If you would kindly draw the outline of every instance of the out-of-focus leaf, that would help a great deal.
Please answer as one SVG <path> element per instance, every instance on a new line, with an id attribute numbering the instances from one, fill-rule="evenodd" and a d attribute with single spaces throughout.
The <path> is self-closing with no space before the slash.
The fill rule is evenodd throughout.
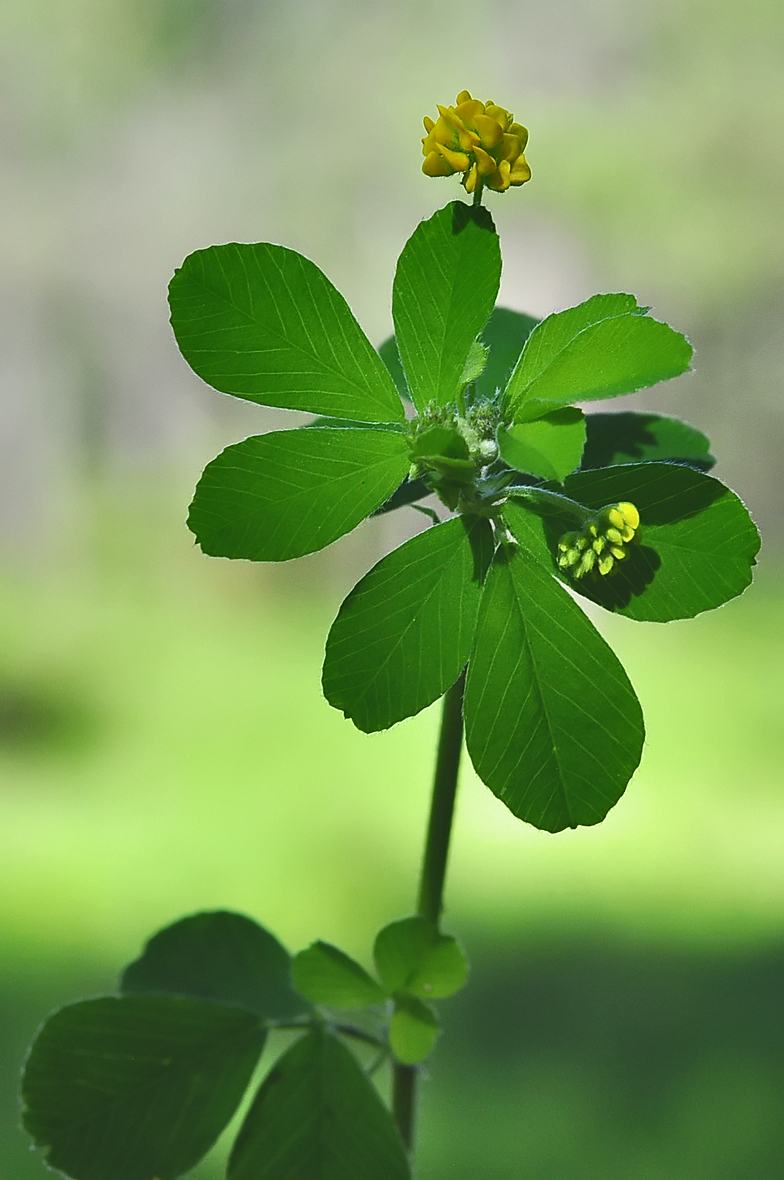
<path id="1" fill-rule="evenodd" d="M 322 681 L 325 698 L 367 733 L 385 728 L 417 713 L 440 697 L 458 678 L 470 651 L 484 577 L 492 555 L 492 531 L 487 520 L 455 518 L 424 531 L 382 559 L 354 588 L 343 604 L 328 636 Z"/>
<path id="2" fill-rule="evenodd" d="M 307 1007 L 290 986 L 290 955 L 273 935 L 245 915 L 224 911 L 213 911 L 189 916 L 159 931 L 148 942 L 142 955 L 125 969 L 121 979 L 121 990 L 127 994 L 152 993 L 188 996 L 243 1006 L 263 1018 L 282 1019 L 307 1011 Z"/>
<path id="3" fill-rule="evenodd" d="M 477 391 L 484 400 L 493 400 L 499 392 L 504 390 L 519 358 L 526 340 L 539 321 L 533 317 L 504 307 L 495 307 L 481 334 L 482 342 L 491 349 L 485 368 L 477 382 Z"/>
<path id="4" fill-rule="evenodd" d="M 641 757 L 644 734 L 641 708 L 620 662 L 581 610 L 536 559 L 522 545 L 511 551 L 499 550 L 487 578 L 467 680 L 465 699 L 466 745 L 477 774 L 517 817 L 550 832 L 600 822 L 621 796 Z M 515 533 L 515 506 L 503 515 Z"/>
<path id="5" fill-rule="evenodd" d="M 189 998 L 134 995 L 93 999 L 62 1008 L 47 1020 L 33 1044 L 25 1068 L 22 1091 L 24 1125 L 44 1154 L 49 1166 L 79 1180 L 173 1180 L 194 1166 L 206 1154 L 234 1113 L 251 1078 L 266 1037 L 261 1022 L 250 1011 Z"/>
<path id="6" fill-rule="evenodd" d="M 251 437 L 226 449 L 207 466 L 199 482 L 189 511 L 188 526 L 207 555 L 263 561 L 283 561 L 321 549 L 354 528 L 392 494 L 408 470 L 407 444 L 402 433 L 350 429 L 309 428 Z"/>
<path id="7" fill-rule="evenodd" d="M 199 376 L 217 390 L 263 404 L 366 421 L 395 422 L 404 420 L 404 409 L 385 366 L 360 327 L 342 296 L 315 264 L 294 251 L 278 245 L 230 243 L 194 252 L 175 273 L 169 288 L 172 328 L 183 356 Z"/>
<path id="8" fill-rule="evenodd" d="M 593 413 L 586 417 L 587 439 L 581 465 L 584 470 L 636 462 L 668 460 L 686 464 L 707 472 L 714 465 L 715 459 L 710 453 L 710 443 L 707 437 L 698 430 L 677 418 L 637 412 Z"/>
<path id="9" fill-rule="evenodd" d="M 227 1172 L 228 1180 L 410 1180 L 410 1172 L 404 1149 L 390 1115 L 371 1082 L 348 1049 L 337 1038 L 318 1027 L 295 1043 L 272 1067 L 250 1109 L 232 1151 Z"/>
<path id="10" fill-rule="evenodd" d="M 411 403 L 411 397 L 399 353 L 396 339 L 393 334 L 381 343 L 377 350 L 389 373 L 401 398 L 406 402 Z"/>
<path id="11" fill-rule="evenodd" d="M 681 374 L 688 369 L 693 351 L 685 337 L 668 326 L 645 315 L 632 296 L 623 295 L 596 296 L 575 308 L 548 317 L 532 331 L 504 395 L 505 417 L 517 422 L 533 420 L 559 406 L 578 401 L 609 398 L 635 391 Z"/>
<path id="12" fill-rule="evenodd" d="M 421 412 L 429 402 L 446 405 L 455 401 L 470 348 L 490 316 L 498 289 L 501 267 L 500 247 L 493 223 L 488 211 L 456 200 L 419 225 L 399 257 L 393 288 L 393 313 L 397 344 L 414 403 Z"/>
<path id="13" fill-rule="evenodd" d="M 295 956 L 292 965 L 292 976 L 295 988 L 310 1001 L 340 1008 L 359 1008 L 383 1002 L 386 993 L 359 964 L 333 945 L 319 940 Z"/>
<path id="14" fill-rule="evenodd" d="M 374 957 L 379 975 L 388 991 L 397 995 L 406 994 L 423 999 L 438 999 L 452 995 L 464 985 L 468 974 L 468 963 L 462 950 L 454 938 L 442 933 L 428 920 L 416 915 L 389 924 L 379 932 L 374 944 Z"/>
<path id="15" fill-rule="evenodd" d="M 621 501 L 631 501 L 640 513 L 640 527 L 626 559 L 617 565 L 610 576 L 571 579 L 556 567 L 558 538 L 575 527 L 574 519 L 545 505 L 534 511 L 517 509 L 511 531 L 574 590 L 607 609 L 639 620 L 661 622 L 692 617 L 738 596 L 750 583 L 760 542 L 758 533 L 741 499 L 718 480 L 687 466 L 670 463 L 644 463 L 577 472 L 566 480 L 563 489 L 567 496 L 593 510 Z"/>
<path id="16" fill-rule="evenodd" d="M 390 1047 L 395 1058 L 405 1064 L 417 1064 L 430 1055 L 439 1034 L 439 1024 L 437 1016 L 431 1006 L 412 996 L 401 996 L 396 999 L 394 1012 L 390 1022 L 389 1035 Z"/>
<path id="17" fill-rule="evenodd" d="M 585 419 L 582 411 L 574 407 L 565 407 L 536 420 L 499 428 L 497 436 L 501 458 L 513 469 L 546 479 L 560 482 L 580 465 L 586 434 Z"/>

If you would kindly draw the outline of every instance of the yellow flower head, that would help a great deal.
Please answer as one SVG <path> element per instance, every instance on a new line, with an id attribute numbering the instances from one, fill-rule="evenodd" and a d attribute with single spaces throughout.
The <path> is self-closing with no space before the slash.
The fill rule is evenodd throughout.
<path id="1" fill-rule="evenodd" d="M 424 124 L 427 134 L 422 141 L 424 154 L 423 173 L 432 177 L 463 173 L 462 182 L 468 193 L 473 193 L 481 184 L 501 193 L 513 185 L 519 186 L 531 178 L 531 172 L 523 153 L 528 139 L 527 129 L 514 121 L 511 113 L 490 101 L 485 103 L 474 99 L 467 90 L 457 95 L 456 106 L 438 106 L 439 116 L 437 122 L 425 116 Z"/>

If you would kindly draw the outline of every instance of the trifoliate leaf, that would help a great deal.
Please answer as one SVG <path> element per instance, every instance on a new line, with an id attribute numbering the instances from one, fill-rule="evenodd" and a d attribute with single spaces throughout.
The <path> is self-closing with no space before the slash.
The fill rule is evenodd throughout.
<path id="1" fill-rule="evenodd" d="M 388 991 L 399 995 L 404 993 L 423 999 L 438 999 L 452 995 L 465 984 L 468 971 L 467 961 L 456 939 L 442 933 L 428 920 L 419 916 L 411 916 L 388 925 L 379 932 L 374 945 L 374 957 L 378 973 Z"/>

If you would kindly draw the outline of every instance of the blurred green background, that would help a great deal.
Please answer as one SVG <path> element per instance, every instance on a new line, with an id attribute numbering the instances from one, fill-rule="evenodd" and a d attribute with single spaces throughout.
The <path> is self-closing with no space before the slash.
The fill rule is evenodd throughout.
<path id="1" fill-rule="evenodd" d="M 168 330 L 165 291 L 172 270 L 190 250 L 223 240 L 278 240 L 311 256 L 343 291 L 374 341 L 390 331 L 389 292 L 397 254 L 416 223 L 460 190 L 420 174 L 421 117 L 465 87 L 510 107 L 530 128 L 531 185 L 490 201 L 502 236 L 504 303 L 540 315 L 601 290 L 631 290 L 695 342 L 698 372 L 628 403 L 681 414 L 712 436 L 721 475 L 746 498 L 766 537 L 760 576 L 746 597 L 707 617 L 662 628 L 605 617 L 598 622 L 625 662 L 645 708 L 649 736 L 642 768 L 604 826 L 552 837 L 522 826 L 464 769 L 449 884 L 448 921 L 472 954 L 472 986 L 444 1007 L 447 1034 L 430 1064 L 421 1126 L 421 1180 L 768 1180 L 784 1172 L 784 689 L 782 235 L 784 13 L 776 0 L 665 0 L 653 7 L 626 0 L 463 0 L 363 5 L 354 0 L 6 0 L 0 9 L 2 401 L 0 417 L 0 1177 L 42 1180 L 45 1170 L 17 1128 L 15 1089 L 25 1043 L 53 1005 L 108 988 L 153 929 L 200 907 L 235 907 L 257 916 L 294 950 L 319 935 L 364 959 L 374 930 L 412 907 L 437 719 L 433 710 L 387 734 L 363 737 L 319 698 L 319 668 L 326 629 L 342 596 L 370 563 L 421 525 L 414 513 L 368 523 L 333 549 L 289 567 L 253 567 L 201 558 L 182 522 L 200 467 L 227 443 L 285 418 L 202 388 L 179 358 Z M 220 1149 L 194 1175 L 216 1180 Z"/>

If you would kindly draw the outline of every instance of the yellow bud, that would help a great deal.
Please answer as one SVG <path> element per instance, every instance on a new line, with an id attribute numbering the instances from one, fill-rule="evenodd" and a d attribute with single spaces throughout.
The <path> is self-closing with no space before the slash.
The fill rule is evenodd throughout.
<path id="1" fill-rule="evenodd" d="M 511 170 L 510 184 L 515 185 L 521 185 L 527 182 L 531 177 L 531 169 L 524 157 L 522 154 L 515 162 Z"/>
<path id="2" fill-rule="evenodd" d="M 605 547 L 606 543 L 604 537 L 597 537 L 593 542 L 592 547 L 594 551 L 598 554 L 602 553 Z"/>
<path id="3" fill-rule="evenodd" d="M 587 527 L 588 533 L 593 537 L 597 537 L 599 532 L 597 524 L 594 522 L 590 522 Z"/>
<path id="4" fill-rule="evenodd" d="M 473 193 L 477 186 L 479 178 L 476 164 L 473 164 L 470 170 L 466 175 L 464 181 L 464 185 L 468 193 Z"/>
<path id="5" fill-rule="evenodd" d="M 479 114 L 473 119 L 473 124 L 480 136 L 480 140 L 483 148 L 490 150 L 501 144 L 504 138 L 504 133 L 499 121 L 484 114 Z"/>
<path id="6" fill-rule="evenodd" d="M 614 558 L 619 561 L 625 559 L 627 556 L 627 552 L 625 549 L 615 546 L 611 546 L 610 551 Z"/>
<path id="7" fill-rule="evenodd" d="M 620 545 L 623 541 L 622 533 L 616 528 L 612 527 L 608 527 L 605 532 L 606 539 L 613 544 Z"/>
<path id="8" fill-rule="evenodd" d="M 510 186 L 510 167 L 508 161 L 502 160 L 498 165 L 497 170 L 485 178 L 485 182 L 487 186 L 496 191 L 505 192 Z"/>
<path id="9" fill-rule="evenodd" d="M 624 528 L 626 522 L 617 505 L 606 509 L 606 518 L 611 526 L 620 531 Z"/>
<path id="10" fill-rule="evenodd" d="M 610 573 L 614 565 L 614 557 L 608 554 L 599 560 L 598 567 L 600 575 L 605 576 Z"/>
<path id="11" fill-rule="evenodd" d="M 423 173 L 433 177 L 462 173 L 462 182 L 468 193 L 474 193 L 484 185 L 499 192 L 505 192 L 513 185 L 520 185 L 530 179 L 530 170 L 522 154 L 528 134 L 525 128 L 514 122 L 512 113 L 491 101 L 483 102 L 472 97 L 470 91 L 464 90 L 457 95 L 455 106 L 437 106 L 439 119 L 423 118 L 426 137 L 422 140 L 424 160 Z M 433 157 L 434 153 L 441 157 L 441 164 Z"/>
<path id="12" fill-rule="evenodd" d="M 596 554 L 589 548 L 582 556 L 580 562 L 575 571 L 575 576 L 578 578 L 584 576 L 592 570 L 596 562 Z"/>
<path id="13" fill-rule="evenodd" d="M 432 177 L 436 177 L 453 175 L 455 170 L 451 166 L 437 151 L 431 151 L 427 156 L 422 166 L 422 170 L 425 175 Z"/>
<path id="14" fill-rule="evenodd" d="M 453 172 L 462 172 L 469 168 L 470 162 L 467 154 L 454 151 L 442 144 L 437 144 L 437 150 L 441 155 L 451 166 Z"/>
<path id="15" fill-rule="evenodd" d="M 629 526 L 625 526 L 621 533 L 623 542 L 628 543 L 634 538 L 635 534 L 635 530 Z"/>
<path id="16" fill-rule="evenodd" d="M 635 530 L 639 527 L 640 521 L 639 513 L 635 505 L 629 502 L 620 502 L 615 506 L 621 514 L 623 518 L 623 523 Z"/>

